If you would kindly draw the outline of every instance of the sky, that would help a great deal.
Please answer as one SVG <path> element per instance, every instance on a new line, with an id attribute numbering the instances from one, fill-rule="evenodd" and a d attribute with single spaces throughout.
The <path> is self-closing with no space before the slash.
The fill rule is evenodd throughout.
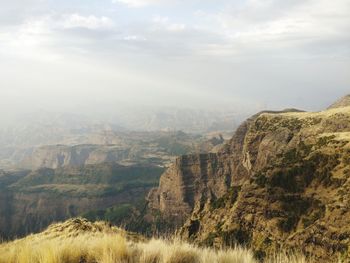
<path id="1" fill-rule="evenodd" d="M 208 108 L 232 107 L 239 109 L 259 107 L 273 109 L 293 107 L 318 111 L 350 91 L 350 0 L 340 0 L 164 0 L 0 0 L 0 109 L 7 117 L 13 112 L 26 112 L 39 109 L 58 111 L 91 112 L 98 111 L 102 113 L 115 110 L 123 106 L 187 107 Z"/>

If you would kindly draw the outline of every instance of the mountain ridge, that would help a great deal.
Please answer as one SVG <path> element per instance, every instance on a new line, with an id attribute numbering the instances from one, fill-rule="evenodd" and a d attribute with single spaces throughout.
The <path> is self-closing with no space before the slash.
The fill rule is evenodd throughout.
<path id="1" fill-rule="evenodd" d="M 305 253 L 313 256 L 322 262 L 330 262 L 339 256 L 348 257 L 350 241 L 350 208 L 346 203 L 350 198 L 348 191 L 350 184 L 350 107 L 344 106 L 329 109 L 321 112 L 301 112 L 297 111 L 287 112 L 261 112 L 248 119 L 239 127 L 231 140 L 218 153 L 181 156 L 161 177 L 159 187 L 151 191 L 148 197 L 149 204 L 148 219 L 157 221 L 172 222 L 168 227 L 177 230 L 177 234 L 183 238 L 200 244 L 217 246 L 228 245 L 236 242 L 254 247 L 256 255 L 263 257 L 267 254 L 273 253 L 283 246 L 290 248 L 300 248 Z"/>
<path id="2" fill-rule="evenodd" d="M 329 109 L 345 107 L 350 106 L 350 94 L 349 94 L 347 95 L 346 95 L 338 100 L 330 106 L 327 108 Z"/>

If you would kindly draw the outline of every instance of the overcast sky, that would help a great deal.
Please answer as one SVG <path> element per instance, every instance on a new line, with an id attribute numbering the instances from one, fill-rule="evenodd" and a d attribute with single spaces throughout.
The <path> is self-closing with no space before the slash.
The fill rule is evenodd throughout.
<path id="1" fill-rule="evenodd" d="M 272 109 L 292 106 L 312 110 L 320 109 L 340 96 L 350 92 L 350 0 L 156 0 L 0 0 L 0 109 L 3 115 L 15 110 L 28 110 L 38 109 L 83 111 L 106 108 L 110 110 L 119 105 L 137 105 L 215 107 L 222 105 L 258 105 Z"/>

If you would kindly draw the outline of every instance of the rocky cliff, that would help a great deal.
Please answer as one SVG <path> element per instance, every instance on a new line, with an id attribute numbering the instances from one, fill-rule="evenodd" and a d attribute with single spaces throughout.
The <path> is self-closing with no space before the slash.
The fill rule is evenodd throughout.
<path id="1" fill-rule="evenodd" d="M 183 154 L 198 152 L 207 152 L 219 147 L 224 143 L 224 139 L 221 134 L 214 134 L 210 137 L 189 134 L 179 131 L 177 132 L 136 132 L 107 134 L 112 139 L 100 144 L 54 145 L 47 145 L 33 148 L 28 150 L 0 149 L 0 168 L 5 161 L 14 163 L 13 167 L 29 169 L 50 168 L 54 169 L 69 166 L 77 166 L 91 164 L 97 164 L 107 162 L 114 162 L 122 164 L 139 163 L 143 163 L 166 166 L 174 160 L 176 156 Z"/>
<path id="2" fill-rule="evenodd" d="M 350 107 L 345 103 L 338 103 L 325 111 L 312 113 L 289 110 L 281 112 L 262 112 L 245 121 L 237 130 L 231 141 L 217 153 L 185 156 L 180 157 L 161 177 L 159 187 L 151 191 L 148 197 L 149 205 L 148 220 L 161 220 L 169 223 L 182 237 L 204 245 L 222 246 L 237 243 L 252 246 L 257 256 L 262 257 L 281 248 L 295 248 L 324 262 L 330 262 L 340 257 L 349 258 L 350 230 Z"/>

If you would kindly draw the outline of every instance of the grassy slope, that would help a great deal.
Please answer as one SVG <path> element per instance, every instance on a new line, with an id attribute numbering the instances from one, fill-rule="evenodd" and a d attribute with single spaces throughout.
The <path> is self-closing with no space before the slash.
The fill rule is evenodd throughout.
<path id="1" fill-rule="evenodd" d="M 185 243 L 178 241 L 169 241 L 152 239 L 148 241 L 137 235 L 128 233 L 120 229 L 110 226 L 103 222 L 92 223 L 82 219 L 73 219 L 66 222 L 50 226 L 47 230 L 39 234 L 26 237 L 26 238 L 7 243 L 0 244 L 0 263 L 128 263 L 210 263 L 256 263 L 251 252 L 249 250 L 237 247 L 233 249 L 225 250 L 216 250 L 205 248 L 201 248 Z M 301 263 L 306 262 L 305 259 L 294 256 L 279 255 L 272 259 L 267 260 L 267 262 L 282 263 Z"/>

